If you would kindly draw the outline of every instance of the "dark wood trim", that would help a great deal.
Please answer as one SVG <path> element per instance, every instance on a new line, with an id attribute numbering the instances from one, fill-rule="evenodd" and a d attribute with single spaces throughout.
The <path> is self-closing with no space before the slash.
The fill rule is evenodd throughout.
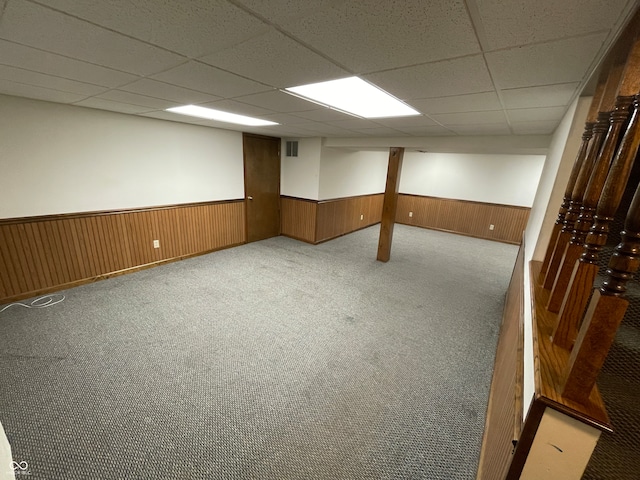
<path id="1" fill-rule="evenodd" d="M 246 242 L 240 242 L 209 250 L 170 258 L 112 272 L 61 284 L 52 287 L 30 291 L 22 294 L 2 299 L 3 304 L 7 304 L 29 298 L 43 295 L 103 280 L 147 269 L 166 264 L 200 256 L 246 244 Z"/>
<path id="2" fill-rule="evenodd" d="M 320 200 L 317 201 L 318 204 L 322 204 L 341 201 L 365 197 L 369 197 L 377 195 L 384 195 L 384 192 L 375 192 L 377 193 L 373 193 L 357 195 L 345 197 L 340 197 L 328 199 Z"/>
<path id="3" fill-rule="evenodd" d="M 534 399 L 527 414 L 522 432 L 514 450 L 513 456 L 505 480 L 519 480 L 521 474 L 530 451 L 546 407 L 544 404 L 537 399 Z"/>
<path id="4" fill-rule="evenodd" d="M 311 203 L 315 203 L 316 204 L 320 202 L 317 200 L 310 199 L 299 197 L 287 195 L 283 195 L 281 194 L 280 196 L 282 200 L 282 198 L 294 200 L 307 202 Z"/>
<path id="5" fill-rule="evenodd" d="M 536 400 L 562 413 L 578 420 L 594 428 L 604 431 L 612 431 L 611 423 L 606 411 L 604 403 L 597 387 L 594 387 L 587 402 L 581 403 L 563 397 L 561 390 L 563 383 L 564 370 L 569 360 L 570 352 L 554 344 L 550 338 L 556 323 L 557 315 L 547 310 L 545 306 L 548 301 L 549 293 L 536 281 L 539 277 L 542 262 L 536 261 L 531 261 L 530 268 L 532 322 L 535 388 Z"/>
<path id="6" fill-rule="evenodd" d="M 505 207 L 516 209 L 530 210 L 531 207 L 516 205 L 505 204 L 486 202 L 477 201 L 452 198 L 444 197 L 437 197 L 433 196 L 412 194 L 404 193 L 400 192 L 399 195 L 401 196 L 423 198 L 453 201 L 465 203 L 479 204 L 492 206 Z"/>
<path id="7" fill-rule="evenodd" d="M 151 206 L 122 209 L 93 211 L 66 213 L 35 216 L 0 219 L 0 226 L 16 224 L 23 224 L 33 222 L 40 222 L 71 219 L 75 219 L 100 216 L 147 212 L 161 210 L 166 210 L 189 207 L 193 207 L 234 203 L 244 202 L 244 199 L 231 199 L 229 200 L 222 200 L 176 204 L 171 204 L 156 206 Z"/>
<path id="8" fill-rule="evenodd" d="M 489 238 L 478 235 L 462 232 L 440 228 L 433 227 L 429 227 L 418 225 L 414 225 L 398 220 L 397 219 L 396 223 L 404 225 L 409 226 L 437 231 L 470 237 L 480 239 L 492 241 L 513 245 L 520 245 L 520 242 L 498 239 Z"/>
<path id="9" fill-rule="evenodd" d="M 379 225 L 380 221 L 374 223 L 346 232 L 330 237 L 319 240 L 314 243 L 314 245 L 318 245 L 337 238 L 368 228 L 375 225 Z"/>

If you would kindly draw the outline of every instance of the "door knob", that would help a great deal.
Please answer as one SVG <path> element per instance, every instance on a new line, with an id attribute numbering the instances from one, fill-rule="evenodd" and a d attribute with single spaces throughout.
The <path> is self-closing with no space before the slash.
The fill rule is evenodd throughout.
<path id="1" fill-rule="evenodd" d="M 253 197 L 251 196 L 246 197 L 249 199 L 247 200 L 253 200 Z"/>

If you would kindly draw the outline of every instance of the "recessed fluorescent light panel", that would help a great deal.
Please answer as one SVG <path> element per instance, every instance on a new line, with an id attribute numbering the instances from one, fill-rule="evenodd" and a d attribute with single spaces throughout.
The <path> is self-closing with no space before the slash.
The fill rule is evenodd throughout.
<path id="1" fill-rule="evenodd" d="M 213 109 L 192 105 L 188 105 L 184 106 L 176 107 L 166 109 L 166 111 L 191 116 L 224 122 L 250 126 L 263 126 L 278 125 L 278 123 L 246 116 L 231 113 Z"/>
<path id="2" fill-rule="evenodd" d="M 420 113 L 377 87 L 357 77 L 350 77 L 342 79 L 323 82 L 295 87 L 285 88 L 287 92 L 316 103 L 364 118 L 377 118 L 396 117 L 420 115 Z"/>

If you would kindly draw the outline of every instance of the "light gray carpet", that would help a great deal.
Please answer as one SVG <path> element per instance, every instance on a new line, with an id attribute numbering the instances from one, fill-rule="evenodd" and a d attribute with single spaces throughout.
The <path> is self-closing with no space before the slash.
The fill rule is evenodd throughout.
<path id="1" fill-rule="evenodd" d="M 179 479 L 187 478 L 240 479 L 475 479 L 496 342 L 504 297 L 517 251 L 515 246 L 397 225 L 390 263 L 375 262 L 379 227 L 374 227 L 316 246 L 280 237 L 72 289 L 63 303 L 46 309 L 11 308 L 0 315 L 0 417 L 13 449 L 15 461 L 28 461 L 30 479 Z"/>

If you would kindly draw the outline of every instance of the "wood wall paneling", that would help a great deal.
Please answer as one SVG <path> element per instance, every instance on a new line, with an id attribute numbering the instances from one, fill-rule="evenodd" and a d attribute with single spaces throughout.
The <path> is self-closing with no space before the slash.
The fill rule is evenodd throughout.
<path id="1" fill-rule="evenodd" d="M 515 244 L 519 244 L 528 220 L 530 209 L 526 207 L 504 205 L 404 194 L 399 194 L 396 222 L 404 224 L 440 230 Z M 494 229 L 490 231 L 490 225 L 494 225 Z M 413 216 L 408 216 L 411 211 Z"/>
<path id="2" fill-rule="evenodd" d="M 380 222 L 382 211 L 383 194 L 375 194 L 355 197 L 319 201 L 317 208 L 317 220 L 316 243 L 322 242 L 372 225 Z"/>
<path id="3" fill-rule="evenodd" d="M 100 212 L 0 220 L 0 301 L 4 302 L 36 295 L 104 277 L 123 271 L 202 253 L 244 243 L 244 210 L 242 201 L 228 201 L 109 212 Z M 153 249 L 154 239 L 160 240 L 160 249 Z"/>
<path id="4" fill-rule="evenodd" d="M 317 201 L 282 196 L 281 199 L 281 234 L 287 236 L 310 243 L 315 243 L 316 231 Z"/>
<path id="5" fill-rule="evenodd" d="M 497 347 L 484 433 L 477 480 L 493 480 L 504 479 L 509 468 L 514 448 L 513 440 L 519 440 L 522 424 L 522 363 L 518 360 L 522 353 L 523 340 L 521 333 L 524 320 L 524 276 L 525 272 L 524 251 L 524 243 L 522 243 L 518 254 L 505 301 L 502 324 Z"/>

